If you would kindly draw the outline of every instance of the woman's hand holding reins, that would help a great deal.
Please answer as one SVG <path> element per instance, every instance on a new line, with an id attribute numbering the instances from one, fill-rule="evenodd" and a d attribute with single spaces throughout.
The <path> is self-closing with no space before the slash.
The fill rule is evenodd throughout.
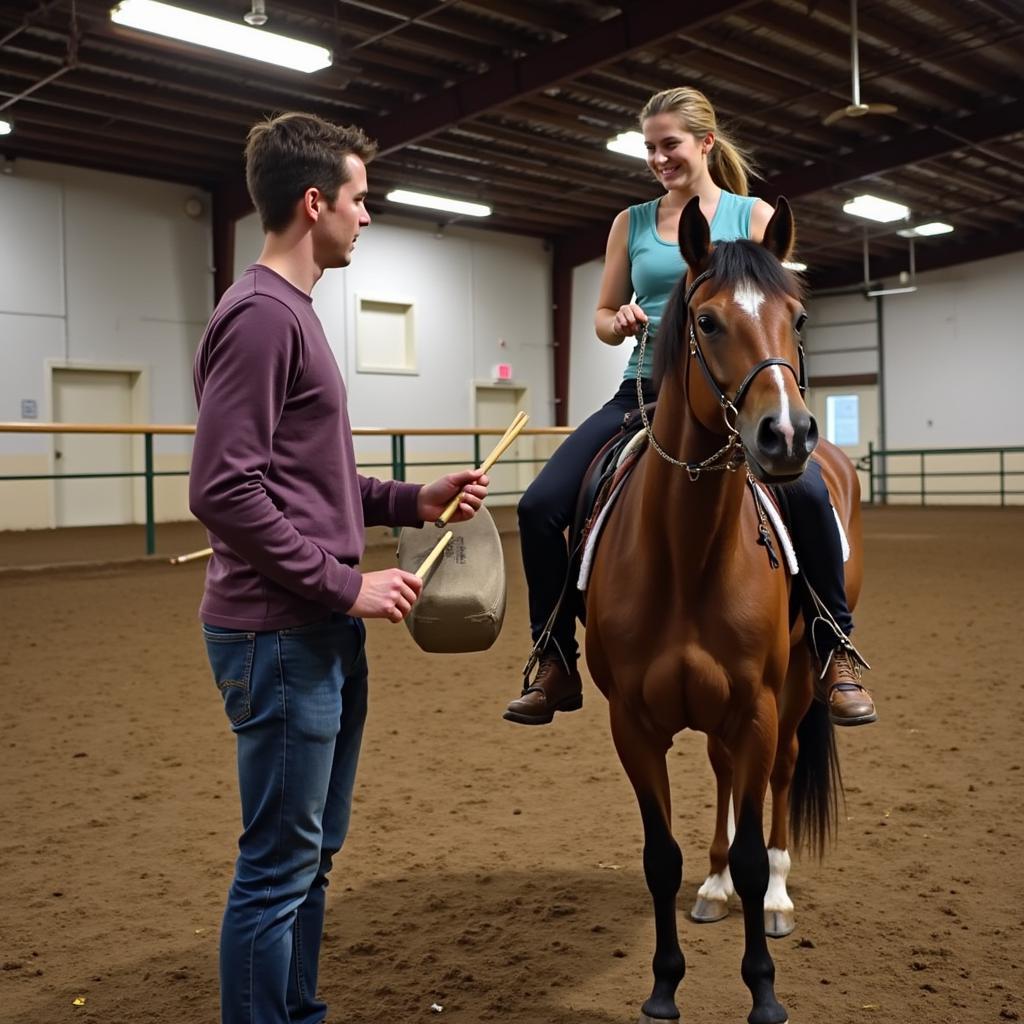
<path id="1" fill-rule="evenodd" d="M 641 307 L 635 303 L 626 303 L 619 307 L 613 318 L 611 326 L 612 332 L 620 338 L 635 336 L 639 333 L 642 326 L 648 324 L 648 317 Z"/>

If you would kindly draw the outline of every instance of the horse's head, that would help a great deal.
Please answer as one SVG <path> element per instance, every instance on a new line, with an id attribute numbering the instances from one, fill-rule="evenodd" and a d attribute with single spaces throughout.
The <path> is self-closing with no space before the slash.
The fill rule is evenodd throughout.
<path id="1" fill-rule="evenodd" d="M 799 333 L 806 318 L 799 281 L 780 263 L 790 255 L 794 240 L 794 223 L 788 202 L 780 197 L 761 244 L 745 240 L 711 245 L 709 228 L 696 197 L 688 203 L 680 219 L 678 245 L 690 270 L 673 295 L 659 339 L 657 376 L 662 380 L 673 368 L 682 345 L 689 344 L 689 357 L 682 377 L 691 410 L 705 428 L 718 434 L 734 431 L 739 435 L 751 473 L 764 480 L 783 481 L 799 476 L 818 441 L 818 428 L 804 401 L 804 362 Z M 690 373 L 696 364 L 702 372 Z"/>

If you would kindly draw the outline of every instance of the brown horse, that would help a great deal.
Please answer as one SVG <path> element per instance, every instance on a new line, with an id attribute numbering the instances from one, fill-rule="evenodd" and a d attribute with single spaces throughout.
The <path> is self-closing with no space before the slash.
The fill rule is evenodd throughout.
<path id="1" fill-rule="evenodd" d="M 679 245 L 689 270 L 670 301 L 659 335 L 656 375 L 662 383 L 651 441 L 608 519 L 591 571 L 586 606 L 586 657 L 593 677 L 609 702 L 612 733 L 618 754 L 636 793 L 645 832 L 644 867 L 655 910 L 654 990 L 642 1009 L 641 1021 L 677 1020 L 675 993 L 686 969 L 677 934 L 675 901 L 682 875 L 682 854 L 672 835 L 666 754 L 678 732 L 688 728 L 706 733 L 719 780 L 719 831 L 712 849 L 712 873 L 726 877 L 742 900 L 746 939 L 741 974 L 753 997 L 749 1024 L 783 1024 L 787 1014 L 774 995 L 774 967 L 765 939 L 765 898 L 771 872 L 763 832 L 763 807 L 769 780 L 775 797 L 771 845 L 785 853 L 786 809 L 792 799 L 792 824 L 820 847 L 835 817 L 837 767 L 827 710 L 813 698 L 814 676 L 808 647 L 791 636 L 790 579 L 779 567 L 745 469 L 761 480 L 779 483 L 798 478 L 817 443 L 817 428 L 802 399 L 804 370 L 799 332 L 805 318 L 798 281 L 780 263 L 792 250 L 794 231 L 789 205 L 780 199 L 761 245 L 744 240 L 711 246 L 708 226 L 694 198 L 680 217 Z M 854 494 L 843 456 L 831 447 L 819 455 L 834 498 L 844 505 L 849 536 L 856 534 Z M 730 799 L 738 812 L 731 846 L 725 831 Z"/>

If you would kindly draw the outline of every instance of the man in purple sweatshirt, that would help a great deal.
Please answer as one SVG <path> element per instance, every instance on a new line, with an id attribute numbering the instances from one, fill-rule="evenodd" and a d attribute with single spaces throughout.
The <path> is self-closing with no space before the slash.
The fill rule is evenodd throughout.
<path id="1" fill-rule="evenodd" d="M 368 223 L 366 166 L 376 148 L 357 127 L 342 128 L 310 115 L 286 114 L 254 126 L 246 148 L 247 183 L 266 235 L 263 252 L 218 302 L 195 358 L 194 378 L 199 411 L 190 479 L 190 508 L 209 530 L 213 548 L 200 613 L 208 655 L 236 739 L 243 831 L 221 931 L 220 970 L 223 1024 L 315 1024 L 324 1020 L 327 1006 L 315 996 L 327 876 L 347 831 L 356 766 L 366 712 L 367 678 L 363 617 L 403 620 L 420 593 L 420 579 L 397 568 L 364 574 L 359 571 L 366 525 L 418 525 L 436 519 L 455 494 L 464 494 L 453 522 L 472 517 L 486 494 L 487 478 L 475 470 L 452 473 L 427 486 L 369 479 L 357 473 L 343 381 L 309 294 L 326 268 L 348 266 L 358 234 Z"/>

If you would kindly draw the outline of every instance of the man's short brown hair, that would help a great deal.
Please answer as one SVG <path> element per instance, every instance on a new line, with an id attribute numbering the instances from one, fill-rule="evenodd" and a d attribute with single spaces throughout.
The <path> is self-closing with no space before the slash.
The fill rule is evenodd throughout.
<path id="1" fill-rule="evenodd" d="M 285 113 L 262 121 L 253 126 L 248 135 L 245 153 L 247 186 L 265 231 L 280 233 L 290 224 L 296 204 L 308 188 L 316 187 L 333 206 L 341 186 L 349 178 L 345 157 L 351 153 L 367 164 L 376 153 L 377 146 L 361 129 L 353 125 L 339 126 L 315 115 L 302 113 Z"/>

